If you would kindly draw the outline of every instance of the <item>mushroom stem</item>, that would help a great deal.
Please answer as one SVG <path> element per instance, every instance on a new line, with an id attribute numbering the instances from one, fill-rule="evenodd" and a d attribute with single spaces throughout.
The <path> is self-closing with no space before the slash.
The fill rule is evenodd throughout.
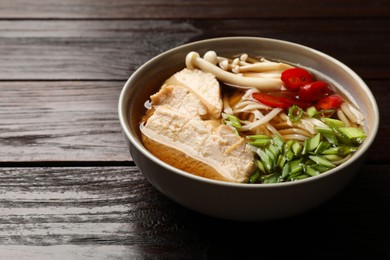
<path id="1" fill-rule="evenodd" d="M 245 77 L 232 73 L 228 72 L 201 58 L 197 52 L 191 52 L 187 54 L 185 62 L 188 69 L 192 69 L 197 68 L 205 72 L 213 73 L 217 79 L 229 84 L 236 85 L 249 88 L 254 87 L 263 90 L 280 90 L 282 86 L 282 82 L 280 79 L 268 78 L 263 78 Z"/>
<path id="2" fill-rule="evenodd" d="M 256 63 L 260 61 L 261 60 L 258 60 L 249 56 L 244 60 L 248 63 Z"/>
<path id="3" fill-rule="evenodd" d="M 240 66 L 239 68 L 239 72 L 247 72 L 251 71 L 256 72 L 261 72 L 279 70 L 283 70 L 288 69 L 293 67 L 289 65 L 288 64 L 275 62 L 271 62 L 265 61 L 267 62 L 258 62 L 253 64 Z"/>
<path id="4" fill-rule="evenodd" d="M 283 72 L 273 72 L 275 71 L 267 73 L 257 72 L 248 72 L 240 73 L 245 77 L 257 77 L 270 78 L 274 78 L 279 79 L 281 77 L 281 73 Z"/>
<path id="5" fill-rule="evenodd" d="M 223 60 L 219 62 L 219 67 L 226 71 L 232 69 L 231 65 L 230 65 L 228 60 L 226 59 Z"/>

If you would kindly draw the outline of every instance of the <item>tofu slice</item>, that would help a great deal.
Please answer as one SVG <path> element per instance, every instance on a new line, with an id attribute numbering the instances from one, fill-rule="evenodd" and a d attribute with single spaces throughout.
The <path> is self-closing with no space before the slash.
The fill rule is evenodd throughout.
<path id="1" fill-rule="evenodd" d="M 153 113 L 148 119 L 145 124 L 141 126 L 142 139 L 146 148 L 153 154 L 165 162 L 177 168 L 202 177 L 231 182 L 246 182 L 253 171 L 255 167 L 253 153 L 247 146 L 243 138 L 236 135 L 232 129 L 222 124 L 217 120 L 203 120 L 182 113 L 175 108 L 168 105 L 158 106 Z"/>
<path id="2" fill-rule="evenodd" d="M 208 109 L 188 88 L 181 86 L 167 85 L 163 85 L 159 91 L 155 94 L 150 97 L 152 104 L 154 108 L 161 106 L 170 106 L 171 108 L 179 110 L 182 113 L 187 114 L 194 117 L 207 118 L 209 113 Z"/>
<path id="3" fill-rule="evenodd" d="M 186 68 L 178 72 L 173 75 L 165 81 L 165 84 L 170 85 L 182 86 L 188 88 L 207 108 L 211 118 L 219 118 L 222 111 L 222 103 L 220 87 L 219 83 L 213 74 L 209 73 L 196 69 L 188 69 Z"/>

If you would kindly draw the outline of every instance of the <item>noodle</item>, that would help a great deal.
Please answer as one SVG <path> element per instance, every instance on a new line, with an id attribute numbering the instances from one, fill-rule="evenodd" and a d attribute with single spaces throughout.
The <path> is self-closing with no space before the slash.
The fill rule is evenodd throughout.
<path id="1" fill-rule="evenodd" d="M 352 105 L 351 100 L 345 98 L 336 87 L 327 82 L 318 80 L 305 70 L 286 63 L 271 61 L 264 58 L 255 59 L 244 53 L 231 58 L 219 57 L 212 51 L 205 54 L 204 59 L 200 58 L 198 53 L 190 52 L 186 58 L 186 65 L 188 70 L 196 69 L 213 74 L 219 82 L 223 107 L 218 109 L 223 112 L 219 122 L 233 128 L 235 134 L 245 138 L 243 142 L 248 141 L 249 149 L 260 156 L 254 158 L 258 168 L 252 175 L 261 173 L 261 179 L 254 182 L 273 182 L 290 181 L 313 176 L 332 168 L 348 160 L 357 149 L 359 145 L 366 136 L 363 130 L 364 122 L 364 117 L 357 106 Z M 285 80 L 284 76 L 290 72 L 306 71 L 309 76 L 303 76 L 299 73 Z M 296 88 L 291 85 L 296 81 L 300 84 Z"/>
<path id="2" fill-rule="evenodd" d="M 349 120 L 346 116 L 343 109 L 341 109 L 341 108 L 337 110 L 337 115 L 340 120 L 347 126 L 351 126 L 351 124 Z"/>
<path id="3" fill-rule="evenodd" d="M 283 138 L 287 140 L 295 140 L 303 142 L 304 141 L 308 138 L 307 137 L 299 134 L 289 134 L 287 135 L 282 135 L 282 139 Z"/>
<path id="4" fill-rule="evenodd" d="M 229 100 L 227 96 L 224 96 L 223 101 L 224 112 L 228 114 L 233 114 L 233 110 L 230 106 L 230 104 Z"/>
<path id="5" fill-rule="evenodd" d="M 270 130 L 270 132 L 271 132 L 275 135 L 279 135 L 280 137 L 280 134 L 276 128 L 274 127 L 269 123 L 266 124 L 266 129 Z"/>
<path id="6" fill-rule="evenodd" d="M 305 137 L 305 138 L 310 137 L 312 137 L 312 135 L 306 131 L 298 128 L 290 128 L 286 129 L 283 129 L 279 130 L 279 133 L 283 135 L 294 134 L 301 135 Z"/>
<path id="7" fill-rule="evenodd" d="M 245 125 L 242 127 L 242 131 L 250 130 L 254 128 L 267 122 L 268 122 L 279 113 L 283 110 L 280 108 L 274 108 L 274 109 L 262 118 L 256 121 L 249 124 Z"/>
<path id="8" fill-rule="evenodd" d="M 348 118 L 352 123 L 356 123 L 357 122 L 357 118 L 355 116 L 351 111 L 349 108 L 348 104 L 344 102 L 341 106 L 341 109 L 343 112 Z"/>
<path id="9" fill-rule="evenodd" d="M 241 103 L 240 106 L 244 105 L 244 106 L 235 110 L 234 111 L 235 114 L 238 113 L 252 111 L 263 109 L 271 109 L 271 108 L 267 106 L 254 101 L 246 101 Z"/>

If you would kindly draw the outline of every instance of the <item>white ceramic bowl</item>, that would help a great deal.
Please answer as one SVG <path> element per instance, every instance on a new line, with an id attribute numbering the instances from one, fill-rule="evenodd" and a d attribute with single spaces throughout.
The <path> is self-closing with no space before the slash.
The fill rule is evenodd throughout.
<path id="1" fill-rule="evenodd" d="M 320 205 L 335 195 L 349 183 L 364 162 L 365 156 L 377 133 L 379 125 L 379 111 L 375 100 L 370 90 L 358 75 L 349 68 L 337 60 L 323 53 L 308 47 L 293 43 L 274 39 L 249 37 L 228 37 L 204 40 L 183 45 L 167 51 L 151 59 L 134 72 L 124 86 L 119 99 L 119 118 L 132 158 L 149 182 L 158 190 L 174 201 L 194 211 L 218 218 L 243 221 L 255 221 L 281 219 L 303 213 Z M 320 73 L 326 78 L 344 89 L 359 105 L 362 112 L 366 118 L 365 127 L 367 138 L 352 158 L 343 164 L 327 172 L 314 177 L 292 182 L 273 184 L 236 184 L 202 178 L 177 169 L 163 162 L 151 154 L 142 144 L 139 128 L 140 117 L 144 114 L 144 103 L 152 93 L 156 92 L 163 81 L 176 72 L 183 68 L 186 54 L 191 51 L 196 51 L 202 55 L 209 50 L 214 50 L 221 56 L 230 56 L 244 52 L 252 56 L 263 56 L 282 60 L 310 68 Z"/>

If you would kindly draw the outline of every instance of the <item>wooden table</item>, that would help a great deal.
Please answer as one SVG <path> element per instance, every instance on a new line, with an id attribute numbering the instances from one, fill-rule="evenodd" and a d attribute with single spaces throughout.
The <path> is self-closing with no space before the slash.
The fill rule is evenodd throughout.
<path id="1" fill-rule="evenodd" d="M 307 0 L 285 1 L 277 0 L 265 1 L 148 0 L 144 1 L 126 0 L 0 0 L 0 259 L 273 259 L 280 256 L 303 259 L 352 259 L 358 257 L 369 259 L 390 259 L 390 142 L 389 138 L 390 70 L 390 2 L 386 0 L 330 0 L 319 3 Z M 365 164 L 350 185 L 334 198 L 310 212 L 284 220 L 254 223 L 242 223 L 215 219 L 195 213 L 174 203 L 156 190 L 148 183 L 133 162 L 126 147 L 118 120 L 117 105 L 119 94 L 127 78 L 143 63 L 157 54 L 184 43 L 218 36 L 260 36 L 292 41 L 312 47 L 331 55 L 356 71 L 365 81 L 377 99 L 381 115 L 380 131 Z"/>

